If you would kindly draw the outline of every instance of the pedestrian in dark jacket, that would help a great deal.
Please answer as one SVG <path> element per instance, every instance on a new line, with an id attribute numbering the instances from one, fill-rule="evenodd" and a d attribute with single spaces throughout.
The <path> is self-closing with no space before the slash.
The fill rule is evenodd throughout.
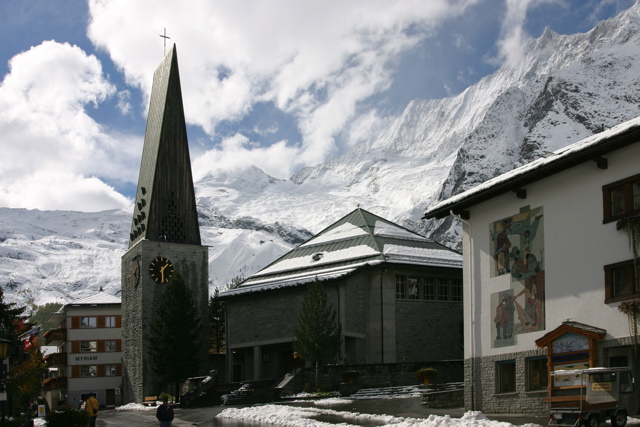
<path id="1" fill-rule="evenodd" d="M 160 427 L 171 427 L 172 421 L 174 417 L 173 407 L 168 405 L 168 398 L 165 396 L 163 399 L 163 403 L 158 407 L 156 413 L 156 417 L 160 422 Z"/>

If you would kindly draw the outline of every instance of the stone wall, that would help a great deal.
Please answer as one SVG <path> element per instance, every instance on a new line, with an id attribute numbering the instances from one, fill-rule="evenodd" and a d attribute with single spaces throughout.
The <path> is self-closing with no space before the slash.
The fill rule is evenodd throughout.
<path id="1" fill-rule="evenodd" d="M 465 409 L 479 411 L 486 413 L 507 413 L 544 414 L 547 410 L 546 404 L 542 401 L 547 394 L 547 390 L 533 391 L 527 390 L 528 382 L 526 377 L 527 367 L 526 362 L 528 358 L 543 356 L 547 353 L 543 348 L 524 352 L 512 353 L 506 353 L 495 356 L 490 356 L 474 359 L 475 363 L 470 359 L 464 360 L 465 404 Z M 515 360 L 516 366 L 516 391 L 509 393 L 497 393 L 497 377 L 496 366 L 499 361 Z"/>

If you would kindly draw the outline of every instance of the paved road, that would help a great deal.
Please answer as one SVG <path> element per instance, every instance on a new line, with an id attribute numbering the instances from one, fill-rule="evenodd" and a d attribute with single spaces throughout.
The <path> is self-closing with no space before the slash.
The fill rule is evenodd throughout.
<path id="1" fill-rule="evenodd" d="M 440 409 L 433 409 L 422 406 L 419 398 L 403 398 L 399 399 L 384 399 L 356 400 L 343 404 L 330 406 L 334 410 L 374 414 L 384 414 L 402 417 L 426 418 L 430 415 L 449 415 L 453 418 L 460 418 L 465 412 L 463 408 Z M 223 419 L 216 419 L 215 416 L 228 407 L 223 405 L 215 407 L 186 409 L 175 408 L 175 417 L 172 427 L 182 427 L 191 426 L 205 427 L 216 426 L 233 427 L 244 426 L 265 427 L 269 424 Z M 160 425 L 155 418 L 155 411 L 132 411 L 102 410 L 98 418 L 97 427 L 108 427 L 122 426 L 131 427 Z M 491 420 L 507 422 L 518 426 L 531 423 L 546 426 L 548 421 L 547 416 L 507 415 L 502 414 L 498 415 L 484 414 Z M 305 402 L 287 403 L 302 406 L 313 406 L 312 403 Z M 242 406 L 232 406 L 237 408 Z"/>

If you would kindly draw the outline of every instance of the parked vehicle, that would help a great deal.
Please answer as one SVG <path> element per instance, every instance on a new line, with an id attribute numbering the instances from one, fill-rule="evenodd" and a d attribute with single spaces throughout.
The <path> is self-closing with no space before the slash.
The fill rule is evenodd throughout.
<path id="1" fill-rule="evenodd" d="M 549 408 L 549 426 L 578 426 L 582 424 L 588 427 L 597 427 L 609 418 L 613 427 L 624 427 L 627 421 L 630 400 L 635 392 L 633 375 L 631 368 L 590 368 L 575 370 L 561 370 L 552 372 L 551 376 L 554 386 L 555 394 L 548 398 Z M 568 386 L 564 387 L 557 385 L 566 379 Z"/>

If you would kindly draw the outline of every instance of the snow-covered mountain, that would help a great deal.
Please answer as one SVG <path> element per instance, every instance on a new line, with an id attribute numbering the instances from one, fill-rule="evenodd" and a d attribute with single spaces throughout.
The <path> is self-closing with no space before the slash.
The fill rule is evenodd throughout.
<path id="1" fill-rule="evenodd" d="M 289 180 L 276 180 L 255 167 L 233 173 L 211 172 L 195 184 L 203 243 L 209 246 L 211 288 L 223 286 L 236 276 L 250 275 L 358 206 L 455 247 L 459 241 L 457 228 L 448 218 L 440 222 L 423 222 L 421 216 L 427 206 L 552 151 L 640 115 L 640 3 L 614 18 L 600 23 L 588 33 L 566 36 L 546 30 L 540 38 L 531 41 L 518 67 L 505 66 L 455 97 L 441 100 L 414 100 L 384 133 L 323 164 L 301 170 Z M 111 294 L 118 295 L 120 284 L 120 256 L 125 253 L 132 212 L 111 211 L 96 213 L 31 211 L 18 209 L 0 209 L 0 271 L 6 296 L 12 300 L 33 300 L 38 303 L 88 296 L 102 287 Z"/>

